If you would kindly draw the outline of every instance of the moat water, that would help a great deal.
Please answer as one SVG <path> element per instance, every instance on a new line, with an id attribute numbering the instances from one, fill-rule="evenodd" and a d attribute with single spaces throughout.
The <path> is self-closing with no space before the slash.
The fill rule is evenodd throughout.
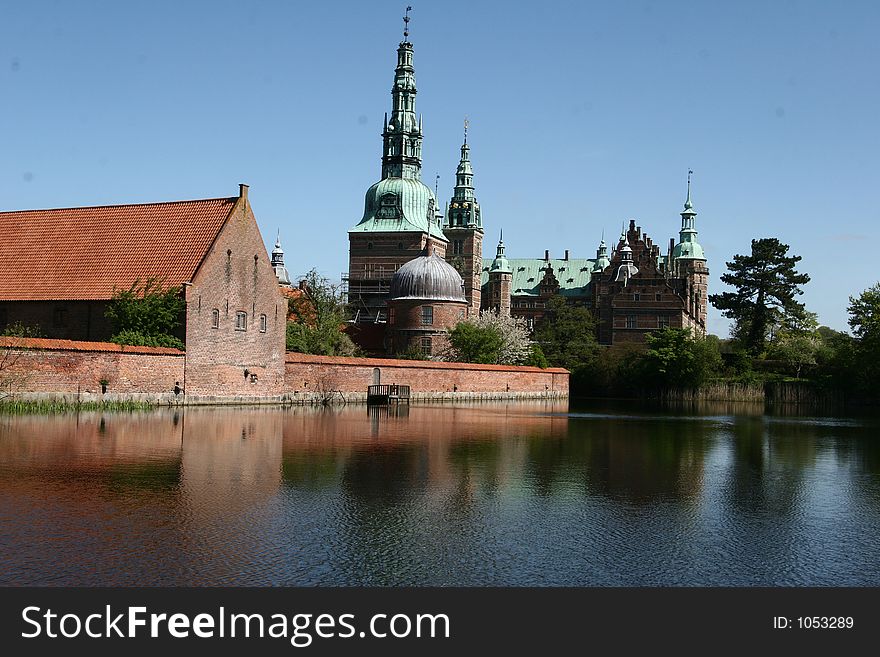
<path id="1" fill-rule="evenodd" d="M 0 416 L 0 585 L 880 585 L 880 420 L 771 415 L 748 405 L 678 411 L 641 410 L 635 405 L 541 403 L 416 407 L 370 413 L 363 405 L 332 409 L 214 409 L 46 416 Z"/>

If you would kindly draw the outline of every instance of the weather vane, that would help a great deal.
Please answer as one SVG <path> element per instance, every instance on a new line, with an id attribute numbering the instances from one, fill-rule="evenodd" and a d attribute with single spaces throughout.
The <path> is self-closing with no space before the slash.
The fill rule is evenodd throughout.
<path id="1" fill-rule="evenodd" d="M 469 123 L 467 117 L 465 117 L 464 120 L 464 142 L 466 145 L 467 141 L 467 133 L 469 125 Z"/>
<path id="2" fill-rule="evenodd" d="M 412 10 L 412 7 L 407 5 L 404 18 L 404 33 L 403 33 L 405 42 L 409 35 L 408 28 L 408 24 L 410 20 L 408 13 Z"/>
<path id="3" fill-rule="evenodd" d="M 435 198 L 439 197 L 438 196 L 439 182 L 440 177 L 439 173 L 435 175 Z"/>

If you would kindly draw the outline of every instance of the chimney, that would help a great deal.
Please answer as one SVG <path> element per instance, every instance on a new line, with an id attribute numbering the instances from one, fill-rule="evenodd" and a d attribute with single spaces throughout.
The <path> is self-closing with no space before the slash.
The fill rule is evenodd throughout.
<path id="1" fill-rule="evenodd" d="M 569 260 L 569 249 L 566 249 L 565 251 L 564 260 L 567 261 Z"/>
<path id="2" fill-rule="evenodd" d="M 545 254 L 544 259 L 545 261 L 549 262 L 550 257 L 549 254 L 549 250 L 545 250 Z"/>
<path id="3" fill-rule="evenodd" d="M 248 192 L 249 186 L 246 184 L 241 184 L 239 185 L 240 189 L 240 193 L 238 197 L 246 199 L 248 196 Z"/>

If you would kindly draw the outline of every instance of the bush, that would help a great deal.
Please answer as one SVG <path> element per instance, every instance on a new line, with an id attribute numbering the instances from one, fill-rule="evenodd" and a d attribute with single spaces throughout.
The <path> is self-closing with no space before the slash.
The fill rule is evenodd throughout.
<path id="1" fill-rule="evenodd" d="M 122 345 L 158 347 L 164 347 L 184 350 L 186 345 L 178 338 L 166 334 L 150 335 L 146 335 L 137 331 L 123 331 L 112 336 L 109 341 Z"/>

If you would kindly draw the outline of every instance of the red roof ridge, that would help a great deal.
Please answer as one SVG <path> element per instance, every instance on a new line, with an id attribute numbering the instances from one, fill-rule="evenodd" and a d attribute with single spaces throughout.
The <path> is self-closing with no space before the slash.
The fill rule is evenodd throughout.
<path id="1" fill-rule="evenodd" d="M 222 201 L 227 201 L 234 203 L 240 197 L 235 196 L 231 197 L 217 197 L 198 199 L 179 200 L 171 201 L 158 201 L 138 203 L 123 203 L 92 205 L 58 207 L 48 208 L 35 208 L 16 210 L 0 210 L 0 216 L 5 215 L 26 213 L 33 212 L 49 212 L 69 210 L 84 210 L 110 208 L 125 207 L 138 207 L 192 203 L 200 203 Z"/>

